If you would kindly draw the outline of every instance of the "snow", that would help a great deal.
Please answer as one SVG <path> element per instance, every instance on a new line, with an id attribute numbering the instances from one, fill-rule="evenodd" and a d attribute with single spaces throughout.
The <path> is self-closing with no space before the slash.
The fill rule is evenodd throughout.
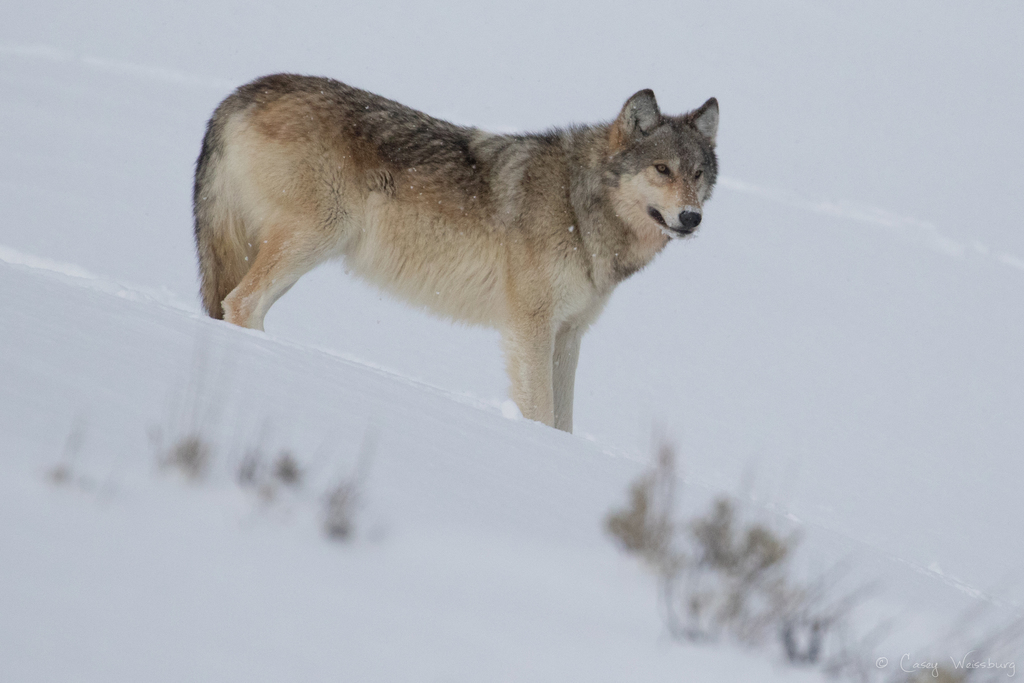
<path id="1" fill-rule="evenodd" d="M 648 462 L 654 432 L 674 440 L 682 456 L 685 510 L 695 511 L 720 492 L 734 493 L 749 512 L 802 534 L 801 568 L 813 574 L 844 560 L 888 587 L 874 607 L 900 616 L 900 627 L 881 648 L 892 663 L 958 624 L 964 612 L 982 606 L 994 619 L 1020 614 L 1024 600 L 1024 460 L 1024 230 L 1024 139 L 1019 124 L 1024 53 L 1013 47 L 1024 19 L 1021 5 L 738 3 L 604 5 L 421 6 L 395 0 L 345 8 L 298 1 L 280 9 L 229 3 L 30 3 L 5 13 L 0 39 L 0 468 L 0 679 L 16 681 L 255 680 L 665 680 L 696 671 L 700 680 L 815 680 L 814 672 L 785 668 L 775 653 L 674 644 L 661 623 L 653 579 L 603 535 L 601 521 Z M 651 86 L 665 112 L 682 112 L 716 95 L 721 104 L 719 183 L 696 238 L 672 244 L 650 267 L 620 287 L 581 347 L 573 437 L 523 419 L 509 397 L 496 333 L 433 320 L 326 266 L 306 276 L 268 314 L 265 334 L 231 328 L 199 315 L 190 216 L 191 172 L 207 116 L 232 87 L 275 70 L 330 75 L 459 123 L 507 132 L 610 119 L 631 93 Z M 302 487 L 267 501 L 233 483 L 246 448 L 290 449 L 308 471 Z M 353 543 L 332 543 L 319 531 L 324 493 L 355 470 L 366 435 L 376 435 Z M 189 484 L 155 464 L 153 433 L 168 440 L 198 428 L 215 444 L 213 469 L 203 482 Z M 46 473 L 67 463 L 73 480 L 55 485 Z"/>

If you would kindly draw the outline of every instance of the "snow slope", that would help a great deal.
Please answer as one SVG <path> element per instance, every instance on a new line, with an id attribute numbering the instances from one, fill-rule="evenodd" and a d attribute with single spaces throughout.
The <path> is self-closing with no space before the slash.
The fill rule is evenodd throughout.
<path id="1" fill-rule="evenodd" d="M 636 462 L 603 453 L 592 444 L 527 421 L 508 421 L 496 410 L 403 377 L 217 323 L 103 281 L 7 264 L 0 266 L 6 335 L 1 365 L 5 475 L 0 485 L 0 545 L 4 550 L 0 661 L 4 681 L 84 681 L 467 680 L 505 681 L 667 679 L 687 670 L 710 671 L 708 680 L 795 680 L 778 662 L 730 649 L 686 649 L 665 641 L 651 580 L 633 560 L 620 554 L 603 535 L 601 520 L 639 469 Z M 306 471 L 298 494 L 282 490 L 270 502 L 233 485 L 242 455 L 252 447 L 292 449 Z M 362 492 L 355 543 L 331 543 L 321 533 L 322 494 L 357 470 L 359 445 L 367 433 L 377 434 Z M 147 433 L 155 427 L 179 436 L 199 429 L 215 447 L 213 471 L 202 485 L 188 486 L 172 474 L 160 473 Z M 69 468 L 72 480 L 55 485 L 47 474 L 58 463 Z M 83 426 L 80 449 L 67 444 L 78 420 Z M 818 680 L 805 671 L 796 680 Z"/>
<path id="2" fill-rule="evenodd" d="M 1018 121 L 1024 53 L 1013 47 L 1024 17 L 1020 3 L 822 6 L 805 2 L 606 5 L 424 6 L 384 2 L 357 8 L 304 3 L 254 8 L 225 1 L 168 5 L 35 3 L 9 11 L 0 30 L 0 451 L 5 469 L 0 545 L 4 614 L 4 662 L 15 662 L 20 680 L 51 680 L 73 670 L 95 680 L 135 680 L 145 655 L 117 664 L 116 648 L 168 654 L 167 677 L 280 676 L 289 662 L 306 662 L 310 679 L 357 660 L 367 680 L 474 678 L 492 660 L 511 678 L 546 680 L 589 672 L 600 681 L 665 676 L 707 654 L 671 646 L 663 639 L 649 581 L 601 537 L 600 520 L 645 461 L 655 428 L 679 443 L 693 507 L 721 490 L 801 524 L 811 565 L 849 556 L 896 588 L 893 604 L 949 624 L 970 603 L 1016 614 L 1024 601 L 1024 514 L 1019 493 L 1024 476 L 1024 233 L 1021 228 L 1024 140 Z M 583 344 L 577 386 L 576 437 L 499 417 L 506 386 L 495 333 L 449 325 L 397 304 L 329 266 L 308 275 L 269 313 L 266 337 L 199 319 L 189 210 L 190 175 L 205 119 L 230 88 L 262 73 L 285 70 L 330 75 L 461 123 L 512 131 L 611 118 L 629 93 L 653 86 L 665 111 L 680 112 L 715 94 L 721 102 L 721 180 L 697 239 L 672 245 L 651 267 L 622 286 Z M 383 435 L 371 472 L 368 516 L 379 535 L 346 551 L 316 539 L 317 490 L 348 470 L 369 423 Z M 318 463 L 307 497 L 267 513 L 228 485 L 233 464 L 268 419 L 275 443 Z M 222 444 L 216 477 L 194 493 L 155 474 L 147 429 L 180 430 L 200 421 Z M 43 478 L 79 422 L 87 428 L 78 466 L 93 488 L 55 489 Z M 409 656 L 368 656 L 392 641 Z M 742 670 L 705 663 L 730 681 Z M 167 594 L 155 607 L 139 597 Z"/>

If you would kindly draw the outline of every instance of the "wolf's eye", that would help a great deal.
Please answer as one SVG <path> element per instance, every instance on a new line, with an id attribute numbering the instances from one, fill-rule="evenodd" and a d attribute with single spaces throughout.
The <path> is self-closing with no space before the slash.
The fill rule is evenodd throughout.
<path id="1" fill-rule="evenodd" d="M 694 180 L 699 180 L 702 176 L 703 175 L 703 171 L 701 170 L 697 170 L 694 176 Z"/>
<path id="2" fill-rule="evenodd" d="M 668 167 L 664 164 L 655 164 L 654 167 L 660 174 L 665 175 L 670 175 L 670 171 Z"/>

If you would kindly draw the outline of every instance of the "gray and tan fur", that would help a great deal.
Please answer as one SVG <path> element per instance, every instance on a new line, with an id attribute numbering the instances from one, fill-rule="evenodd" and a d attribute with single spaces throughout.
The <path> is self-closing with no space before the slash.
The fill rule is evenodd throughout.
<path id="1" fill-rule="evenodd" d="M 570 432 L 572 428 L 573 387 L 581 336 L 600 313 L 616 285 L 649 263 L 670 239 L 694 232 L 718 174 L 714 149 L 719 107 L 714 98 L 684 116 L 663 116 L 650 89 L 631 96 L 614 122 L 527 135 L 496 135 L 447 123 L 376 95 L 324 78 L 274 74 L 240 87 L 220 104 L 209 122 L 195 173 L 194 212 L 203 304 L 210 316 L 260 330 L 269 307 L 304 274 L 327 259 L 342 258 L 349 270 L 406 301 L 452 319 L 495 327 L 501 332 L 513 398 L 525 416 Z"/>

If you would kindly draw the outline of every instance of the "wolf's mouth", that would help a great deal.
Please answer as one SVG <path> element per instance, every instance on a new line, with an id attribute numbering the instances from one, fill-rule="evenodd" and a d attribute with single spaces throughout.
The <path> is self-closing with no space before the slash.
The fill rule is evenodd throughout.
<path id="1" fill-rule="evenodd" d="M 691 235 L 696 231 L 696 226 L 692 227 L 677 227 L 669 226 L 660 212 L 652 207 L 648 207 L 648 215 L 657 222 L 663 228 L 663 232 L 670 237 L 675 236 L 679 236 L 683 237 Z"/>
<path id="2" fill-rule="evenodd" d="M 662 226 L 666 228 L 670 227 L 664 219 L 661 213 L 656 209 L 652 207 L 648 207 L 648 214 L 657 222 Z"/>

